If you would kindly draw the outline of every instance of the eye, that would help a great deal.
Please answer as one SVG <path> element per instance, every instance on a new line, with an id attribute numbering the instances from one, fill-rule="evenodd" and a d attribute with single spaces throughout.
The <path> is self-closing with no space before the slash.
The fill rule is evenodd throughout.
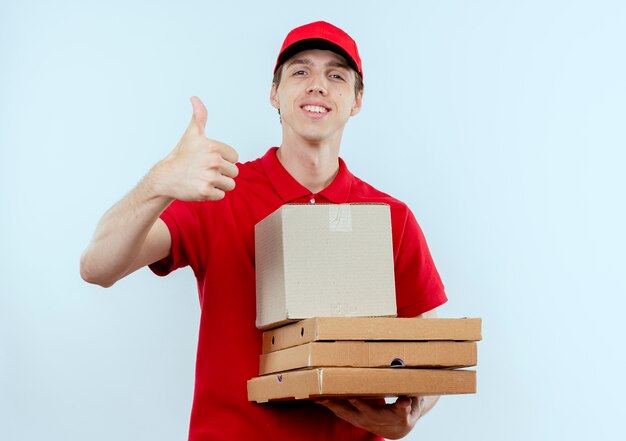
<path id="1" fill-rule="evenodd" d="M 334 79 L 341 80 L 343 81 L 344 79 L 342 75 L 337 73 L 334 73 L 329 76 Z"/>
<path id="2" fill-rule="evenodd" d="M 298 70 L 293 73 L 294 76 L 298 76 L 303 75 L 306 73 L 304 70 Z"/>

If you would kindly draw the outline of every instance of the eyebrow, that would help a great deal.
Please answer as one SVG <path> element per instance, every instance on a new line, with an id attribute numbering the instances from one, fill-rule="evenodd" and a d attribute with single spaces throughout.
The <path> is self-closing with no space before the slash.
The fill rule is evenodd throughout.
<path id="1" fill-rule="evenodd" d="M 287 68 L 288 68 L 294 65 L 311 65 L 313 64 L 311 60 L 306 58 L 302 59 L 295 59 L 290 62 L 287 66 Z M 349 67 L 347 63 L 333 60 L 326 63 L 325 62 L 325 66 L 332 67 L 336 67 L 343 68 L 349 70 L 350 67 Z"/>

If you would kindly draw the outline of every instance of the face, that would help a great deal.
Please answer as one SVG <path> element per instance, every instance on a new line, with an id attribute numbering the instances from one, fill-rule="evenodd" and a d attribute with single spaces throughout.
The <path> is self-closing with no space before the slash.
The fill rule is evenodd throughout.
<path id="1" fill-rule="evenodd" d="M 355 96 L 354 86 L 356 73 L 346 63 L 345 59 L 332 51 L 314 49 L 301 52 L 288 59 L 281 67 L 282 75 L 279 87 L 273 84 L 270 96 L 271 105 L 280 110 L 284 136 L 299 137 L 310 142 L 319 142 L 335 139 L 340 142 L 343 129 L 348 119 L 360 111 L 362 99 L 362 92 Z"/>

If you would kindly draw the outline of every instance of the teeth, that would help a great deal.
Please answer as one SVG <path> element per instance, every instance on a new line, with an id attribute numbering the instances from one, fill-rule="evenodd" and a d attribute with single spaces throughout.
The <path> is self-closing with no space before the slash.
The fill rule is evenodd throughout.
<path id="1" fill-rule="evenodd" d="M 326 108 L 318 106 L 307 105 L 303 107 L 306 111 L 318 113 L 325 113 L 327 112 Z"/>

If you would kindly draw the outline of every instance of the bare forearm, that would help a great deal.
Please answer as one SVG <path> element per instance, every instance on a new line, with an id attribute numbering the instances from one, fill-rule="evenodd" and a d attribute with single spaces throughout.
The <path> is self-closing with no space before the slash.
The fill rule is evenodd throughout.
<path id="1" fill-rule="evenodd" d="M 140 253 L 143 245 L 150 230 L 162 212 L 171 203 L 172 198 L 160 195 L 155 180 L 154 171 L 150 172 L 134 189 L 105 213 L 98 224 L 91 242 L 81 257 L 81 275 L 86 281 L 104 286 L 110 286 L 129 272 L 137 268 L 132 267 Z"/>
<path id="2" fill-rule="evenodd" d="M 180 141 L 169 155 L 154 166 L 145 178 L 127 195 L 107 212 L 100 221 L 90 244 L 81 257 L 81 276 L 85 281 L 107 287 L 139 268 L 166 257 L 170 251 L 171 241 L 169 231 L 163 222 L 157 219 L 173 200 L 190 201 L 214 201 L 222 199 L 227 192 L 234 189 L 238 169 L 236 165 L 238 154 L 233 148 L 218 141 L 208 139 L 205 134 L 207 110 L 198 97 L 192 97 L 193 116 Z"/>

